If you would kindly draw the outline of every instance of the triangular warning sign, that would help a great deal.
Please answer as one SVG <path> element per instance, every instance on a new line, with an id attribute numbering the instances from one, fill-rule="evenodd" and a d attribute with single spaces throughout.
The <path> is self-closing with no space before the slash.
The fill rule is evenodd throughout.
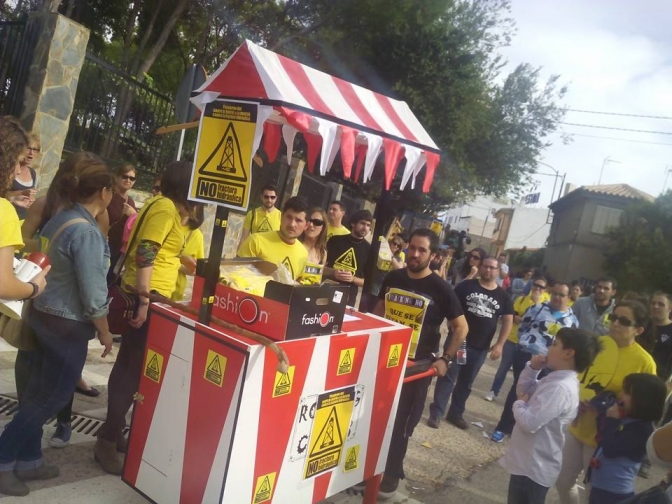
<path id="1" fill-rule="evenodd" d="M 289 377 L 287 373 L 283 373 L 280 379 L 277 384 L 278 387 L 286 387 L 291 385 L 291 382 Z"/>
<path id="2" fill-rule="evenodd" d="M 261 232 L 272 231 L 268 218 L 265 218 L 258 228 L 258 232 Z"/>
<path id="3" fill-rule="evenodd" d="M 333 451 L 341 448 L 343 442 L 340 425 L 336 408 L 334 405 L 326 421 L 322 427 L 318 436 L 308 457 L 313 457 L 318 456 L 324 452 Z"/>
<path id="4" fill-rule="evenodd" d="M 222 376 L 221 375 L 221 367 L 218 354 L 217 354 L 208 366 L 207 370 L 214 374 Z"/>
<path id="5" fill-rule="evenodd" d="M 158 363 L 157 355 L 155 353 L 147 365 L 147 371 L 151 371 L 155 373 L 159 373 L 160 371 Z"/>
<path id="6" fill-rule="evenodd" d="M 292 265 L 290 261 L 289 257 L 284 257 L 286 258 L 282 260 L 281 264 L 286 267 L 290 274 L 293 279 L 295 277 Z"/>
<path id="7" fill-rule="evenodd" d="M 242 156 L 240 144 L 233 123 L 229 123 L 221 139 L 213 151 L 198 170 L 199 174 L 208 175 L 227 180 L 248 181 L 247 171 L 245 168 L 245 161 Z"/>
<path id="8" fill-rule="evenodd" d="M 352 365 L 352 361 L 350 356 L 350 352 L 348 349 L 345 354 L 339 365 L 339 367 L 348 367 Z"/>
<path id="9" fill-rule="evenodd" d="M 255 494 L 254 501 L 255 504 L 264 502 L 270 499 L 272 489 L 270 479 L 269 481 L 269 476 L 265 476 L 261 484 L 258 488 Z"/>
<path id="10" fill-rule="evenodd" d="M 351 448 L 348 454 L 346 461 L 346 465 L 355 464 L 356 466 L 357 462 L 357 455 L 355 447 Z"/>
<path id="11" fill-rule="evenodd" d="M 357 271 L 357 261 L 355 253 L 353 248 L 350 248 L 335 260 L 334 265 L 335 267 L 350 270 Z"/>

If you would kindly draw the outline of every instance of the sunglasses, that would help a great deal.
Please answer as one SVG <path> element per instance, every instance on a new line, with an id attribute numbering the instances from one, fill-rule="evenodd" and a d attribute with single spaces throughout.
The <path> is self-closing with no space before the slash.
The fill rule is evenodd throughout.
<path id="1" fill-rule="evenodd" d="M 621 325 L 625 327 L 632 327 L 637 323 L 631 320 L 626 317 L 618 316 L 612 313 L 608 315 L 608 320 L 611 322 L 618 322 L 620 326 Z"/>
<path id="2" fill-rule="evenodd" d="M 542 290 L 546 288 L 546 286 L 544 285 L 536 284 L 536 283 L 531 287 L 535 288 L 542 289 Z"/>
<path id="3" fill-rule="evenodd" d="M 274 200 L 278 197 L 274 195 L 263 195 L 263 198 L 266 199 Z"/>
<path id="4" fill-rule="evenodd" d="M 483 259 L 478 255 L 472 255 L 469 257 L 480 261 L 481 260 Z"/>
<path id="5" fill-rule="evenodd" d="M 324 224 L 324 220 L 316 218 L 312 219 L 309 219 L 308 222 L 309 223 L 313 224 L 315 226 L 323 226 Z"/>
<path id="6" fill-rule="evenodd" d="M 133 182 L 136 180 L 136 177 L 128 175 L 122 175 L 121 178 L 125 180 L 129 180 Z"/>

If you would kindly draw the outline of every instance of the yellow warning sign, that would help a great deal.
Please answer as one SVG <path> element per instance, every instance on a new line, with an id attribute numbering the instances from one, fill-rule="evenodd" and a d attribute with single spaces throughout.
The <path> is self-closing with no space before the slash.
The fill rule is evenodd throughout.
<path id="1" fill-rule="evenodd" d="M 358 458 L 360 447 L 360 445 L 356 445 L 347 449 L 345 458 L 344 467 L 344 472 L 348 472 L 358 468 Z"/>
<path id="2" fill-rule="evenodd" d="M 390 347 L 386 368 L 395 367 L 399 365 L 401 356 L 402 348 L 402 344 L 395 344 Z"/>
<path id="3" fill-rule="evenodd" d="M 268 218 L 265 218 L 258 228 L 257 232 L 262 232 L 271 231 L 274 229 L 272 229 L 270 224 Z"/>
<path id="4" fill-rule="evenodd" d="M 357 270 L 357 261 L 355 253 L 354 248 L 350 248 L 338 257 L 334 262 L 333 268 L 336 269 L 348 271 L 355 273 Z"/>
<path id="5" fill-rule="evenodd" d="M 290 394 L 292 390 L 292 385 L 294 380 L 295 366 L 291 365 L 293 366 L 289 366 L 287 373 L 281 373 L 276 371 L 276 377 L 275 379 L 272 397 L 277 397 L 285 395 Z"/>
<path id="6" fill-rule="evenodd" d="M 422 296 L 415 293 L 396 288 L 390 288 L 385 297 L 385 318 L 404 325 L 412 329 L 412 333 L 409 351 L 409 358 L 414 359 L 423 324 L 425 315 L 430 302 L 428 298 Z"/>
<path id="7" fill-rule="evenodd" d="M 189 193 L 190 199 L 219 205 L 239 210 L 246 210 L 249 203 L 249 195 L 252 176 L 252 159 L 258 109 L 258 105 L 253 103 L 217 100 L 207 104 L 201 119 L 195 162 Z"/>
<path id="8" fill-rule="evenodd" d="M 204 379 L 220 387 L 222 387 L 224 372 L 225 372 L 227 360 L 225 356 L 219 354 L 211 350 L 208 350 L 204 375 Z"/>
<path id="9" fill-rule="evenodd" d="M 310 449 L 307 457 L 304 473 L 304 480 L 331 470 L 339 466 L 345 438 L 349 427 L 353 409 L 355 396 L 355 386 L 345 388 L 325 393 L 318 396 L 313 424 L 308 445 Z"/>
<path id="10" fill-rule="evenodd" d="M 258 477 L 256 482 L 254 496 L 253 500 L 253 504 L 259 504 L 265 502 L 270 501 L 272 496 L 275 482 L 276 478 L 276 472 Z"/>
<path id="11" fill-rule="evenodd" d="M 154 351 L 148 348 L 145 364 L 144 371 L 144 376 L 156 382 L 156 383 L 160 383 L 163 364 L 164 359 L 161 355 Z"/>
<path id="12" fill-rule="evenodd" d="M 355 353 L 355 348 L 350 348 L 348 349 L 341 350 L 339 360 L 337 375 L 342 375 L 347 374 L 352 372 Z"/>

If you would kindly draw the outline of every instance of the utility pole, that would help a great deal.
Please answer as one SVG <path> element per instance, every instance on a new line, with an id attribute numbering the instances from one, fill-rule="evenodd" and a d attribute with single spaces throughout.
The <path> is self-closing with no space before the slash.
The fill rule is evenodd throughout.
<path id="1" fill-rule="evenodd" d="M 661 194 L 665 194 L 666 189 L 669 176 L 672 171 L 672 165 L 667 165 L 665 168 L 666 175 L 665 178 Z"/>
<path id="2" fill-rule="evenodd" d="M 598 181 L 597 185 L 601 184 L 603 174 L 605 167 L 608 163 L 616 163 L 621 164 L 621 162 L 620 161 L 611 159 L 611 156 L 606 156 L 608 157 L 604 158 Z"/>

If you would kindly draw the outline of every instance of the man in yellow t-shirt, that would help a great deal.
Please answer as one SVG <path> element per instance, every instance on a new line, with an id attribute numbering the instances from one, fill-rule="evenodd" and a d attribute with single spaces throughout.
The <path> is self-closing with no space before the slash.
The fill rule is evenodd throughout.
<path id="1" fill-rule="evenodd" d="M 251 234 L 270 231 L 279 231 L 281 222 L 281 212 L 275 206 L 277 199 L 277 191 L 274 185 L 268 184 L 262 188 L 261 199 L 262 205 L 247 212 L 243 225 L 243 229 L 241 237 L 241 244 Z"/>
<path id="2" fill-rule="evenodd" d="M 271 262 L 277 265 L 283 264 L 289 271 L 295 281 L 304 271 L 308 257 L 306 247 L 296 239 L 303 233 L 306 226 L 306 215 L 308 208 L 306 201 L 299 197 L 293 197 L 286 202 L 283 208 L 280 229 L 276 231 L 272 231 L 251 234 L 240 246 L 238 252 L 238 257 L 252 257 Z"/>
<path id="3" fill-rule="evenodd" d="M 327 242 L 332 236 L 345 235 L 350 235 L 351 230 L 342 225 L 342 220 L 345 214 L 345 207 L 341 201 L 332 201 L 328 207 L 327 216 Z"/>
<path id="4" fill-rule="evenodd" d="M 484 396 L 484 400 L 492 402 L 497 397 L 509 370 L 513 364 L 513 358 L 518 342 L 518 328 L 524 314 L 530 307 L 550 300 L 550 296 L 546 290 L 547 283 L 546 279 L 542 277 L 535 280 L 532 286 L 530 293 L 526 296 L 520 296 L 514 301 L 513 306 L 514 310 L 513 325 L 503 349 L 500 363 L 491 387 L 491 391 Z"/>

